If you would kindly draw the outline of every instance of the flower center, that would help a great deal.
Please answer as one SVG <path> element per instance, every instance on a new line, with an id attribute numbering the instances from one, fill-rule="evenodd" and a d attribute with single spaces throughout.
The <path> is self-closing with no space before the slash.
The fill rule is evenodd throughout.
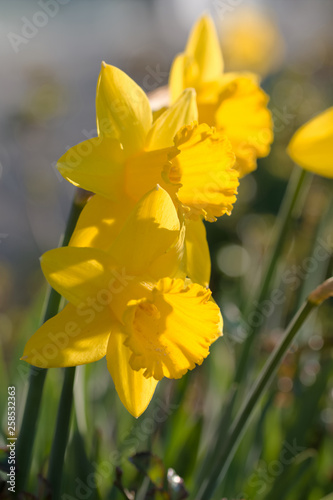
<path id="1" fill-rule="evenodd" d="M 149 302 L 141 302 L 136 309 L 133 324 L 135 331 L 144 337 L 147 342 L 152 343 L 149 339 L 153 336 L 154 337 L 159 335 L 161 314 L 157 307 L 153 304 Z"/>

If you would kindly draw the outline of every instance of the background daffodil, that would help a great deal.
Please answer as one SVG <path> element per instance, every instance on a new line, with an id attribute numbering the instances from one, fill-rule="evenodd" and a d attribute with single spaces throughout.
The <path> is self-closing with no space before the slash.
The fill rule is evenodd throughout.
<path id="1" fill-rule="evenodd" d="M 293 136 L 288 146 L 287 152 L 293 161 L 305 169 L 328 178 L 333 178 L 333 108 L 332 106 L 309 121 L 297 130 Z"/>
<path id="2" fill-rule="evenodd" d="M 70 302 L 56 317 L 46 322 L 31 338 L 26 345 L 22 359 L 41 368 L 74 366 L 95 361 L 106 355 L 108 367 L 120 398 L 130 413 L 137 417 L 145 410 L 152 396 L 158 381 L 164 377 L 179 378 L 198 364 L 209 354 L 209 347 L 221 334 L 222 321 L 218 306 L 210 299 L 211 292 L 202 286 L 184 280 L 185 276 L 179 269 L 179 253 L 174 251 L 181 228 L 176 210 L 169 195 L 161 187 L 148 193 L 135 207 L 123 228 L 107 252 L 94 248 L 64 247 L 52 250 L 43 255 L 41 263 L 44 274 L 51 285 Z"/>
<path id="3" fill-rule="evenodd" d="M 196 89 L 199 118 L 199 123 L 203 122 L 225 132 L 231 143 L 237 159 L 236 165 L 242 177 L 256 168 L 256 159 L 268 155 L 273 138 L 271 114 L 267 108 L 268 97 L 260 87 L 258 78 L 255 74 L 241 73 L 223 73 L 224 67 L 222 55 L 214 24 L 209 16 L 204 15 L 195 24 L 190 34 L 184 53 L 179 54 L 175 59 L 171 69 L 169 83 L 171 101 L 174 102 L 185 88 L 192 87 Z"/>

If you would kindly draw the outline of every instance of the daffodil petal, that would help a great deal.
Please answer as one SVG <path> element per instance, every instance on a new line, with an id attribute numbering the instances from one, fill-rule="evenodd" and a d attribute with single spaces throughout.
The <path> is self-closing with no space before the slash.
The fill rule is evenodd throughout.
<path id="1" fill-rule="evenodd" d="M 113 139 L 106 137 L 97 137 L 83 142 L 69 149 L 59 160 L 57 164 L 57 168 L 63 177 L 72 183 L 85 189 L 114 200 L 121 198 L 123 187 L 123 182 L 124 171 L 122 163 L 123 161 L 123 154 L 120 143 Z"/>
<path id="2" fill-rule="evenodd" d="M 68 246 L 81 247 L 94 247 L 103 250 L 108 250 L 116 236 L 117 236 L 134 206 L 134 203 L 128 198 L 118 202 L 115 202 L 101 196 L 95 195 L 86 204 L 81 213 Z"/>
<path id="3" fill-rule="evenodd" d="M 206 230 L 203 221 L 200 219 L 196 221 L 188 219 L 186 222 L 186 261 L 187 273 L 193 282 L 198 283 L 204 287 L 208 287 L 210 279 L 211 269 L 210 253 L 206 237 Z"/>
<path id="4" fill-rule="evenodd" d="M 164 113 L 156 119 L 148 135 L 145 148 L 149 151 L 166 148 L 172 146 L 174 137 L 180 128 L 186 125 L 190 125 L 193 121 L 197 121 L 198 117 L 198 113 L 196 101 L 196 94 L 194 89 L 186 89 L 180 96 L 175 103 L 168 108 Z"/>
<path id="5" fill-rule="evenodd" d="M 183 53 L 177 55 L 172 64 L 170 72 L 169 81 L 169 87 L 170 99 L 171 103 L 175 103 L 175 102 L 181 95 L 184 90 L 193 87 L 197 92 L 198 88 L 197 84 L 199 69 L 198 65 L 193 56 L 185 55 L 187 54 Z"/>
<path id="6" fill-rule="evenodd" d="M 121 286 L 121 281 L 109 255 L 102 251 L 94 248 L 61 247 L 49 251 L 44 254 L 41 259 L 41 266 L 44 274 L 50 285 L 66 298 L 71 303 L 82 308 L 88 307 L 96 307 L 97 312 L 105 307 L 112 299 L 112 293 Z"/>
<path id="7" fill-rule="evenodd" d="M 238 173 L 234 167 L 235 157 L 227 137 L 222 133 L 217 132 L 204 124 L 185 127 L 179 131 L 175 138 L 175 145 L 181 153 L 171 160 L 172 165 L 168 172 L 170 182 L 182 184 L 177 194 L 179 201 L 190 209 L 192 215 L 197 218 L 202 215 L 208 220 L 213 221 L 217 217 L 226 213 L 230 214 L 236 198 L 238 183 Z"/>
<path id="8" fill-rule="evenodd" d="M 143 370 L 136 371 L 132 369 L 129 362 L 131 355 L 130 349 L 123 344 L 126 337 L 122 330 L 123 326 L 119 323 L 112 324 L 112 331 L 109 340 L 107 350 L 107 363 L 108 369 L 112 377 L 118 395 L 123 404 L 132 415 L 137 418 L 145 411 L 153 395 L 158 381 L 152 377 L 146 378 L 143 374 Z"/>
<path id="9" fill-rule="evenodd" d="M 241 177 L 256 169 L 256 159 L 268 155 L 273 137 L 272 129 L 273 125 L 271 114 L 267 107 L 268 97 L 265 93 L 258 85 L 253 77 L 249 76 L 239 76 L 232 79 L 227 74 L 221 89 L 220 100 L 220 104 L 216 111 L 215 118 L 217 127 L 225 132 L 229 139 L 235 152 L 237 160 L 237 166 Z M 199 118 L 200 116 L 200 104 L 199 106 Z"/>
<path id="10" fill-rule="evenodd" d="M 171 165 L 169 158 L 175 156 L 179 152 L 174 146 L 166 148 L 150 151 L 144 151 L 137 155 L 128 159 L 125 165 L 125 181 L 124 188 L 126 195 L 132 200 L 138 201 L 149 191 L 153 189 L 158 184 L 165 189 L 166 187 L 162 174 L 167 165 Z"/>
<path id="11" fill-rule="evenodd" d="M 209 15 L 203 15 L 195 24 L 190 34 L 185 51 L 186 55 L 192 56 L 197 63 L 199 68 L 198 79 L 198 85 L 202 82 L 209 82 L 219 77 L 223 70 L 223 59 L 219 41 L 213 20 Z"/>
<path id="12" fill-rule="evenodd" d="M 221 335 L 221 317 L 219 309 L 215 303 L 210 300 L 211 292 L 197 284 L 193 284 L 184 288 L 184 281 L 166 278 L 159 281 L 153 290 L 150 300 L 133 301 L 129 306 L 128 313 L 125 323 L 128 336 L 125 343 L 131 350 L 130 364 L 134 370 L 144 369 L 144 374 L 147 378 L 152 376 L 158 380 L 164 377 L 173 378 L 179 378 L 189 370 L 194 368 L 196 364 L 201 364 L 204 358 L 208 357 L 210 345 Z"/>
<path id="13" fill-rule="evenodd" d="M 289 143 L 287 151 L 290 157 L 299 165 L 305 169 L 328 178 L 333 178 L 333 106 L 318 115 L 298 129 Z"/>
<path id="14" fill-rule="evenodd" d="M 81 309 L 68 304 L 62 311 L 42 325 L 37 331 L 28 341 L 25 347 L 23 355 L 21 359 L 35 366 L 43 368 L 76 366 L 97 361 L 106 355 L 108 339 L 110 334 L 110 327 L 111 313 L 107 307 L 97 313 L 92 307 L 88 307 Z"/>
<path id="15" fill-rule="evenodd" d="M 187 267 L 185 245 L 186 225 L 182 222 L 178 237 L 169 249 L 154 260 L 148 270 L 148 274 L 157 281 L 160 279 L 165 277 L 185 279 L 187 274 Z"/>
<path id="16" fill-rule="evenodd" d="M 127 156 L 136 152 L 143 148 L 147 134 L 152 124 L 152 114 L 148 98 L 142 89 L 127 75 L 119 69 L 113 66 L 102 63 L 101 71 L 99 77 L 97 87 L 96 102 L 97 124 L 99 135 L 113 138 L 119 140 L 122 145 Z"/>
<path id="17" fill-rule="evenodd" d="M 130 274 L 141 275 L 146 273 L 153 261 L 168 250 L 178 238 L 179 235 L 180 225 L 177 213 L 173 203 L 167 192 L 160 187 L 158 187 L 146 194 L 135 207 L 118 236 L 115 240 L 110 249 L 110 253 L 115 260 L 119 264 L 126 267 L 126 271 Z"/>

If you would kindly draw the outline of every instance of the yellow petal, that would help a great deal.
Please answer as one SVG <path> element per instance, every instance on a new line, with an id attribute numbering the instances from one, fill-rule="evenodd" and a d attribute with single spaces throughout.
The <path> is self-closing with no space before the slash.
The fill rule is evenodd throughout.
<path id="1" fill-rule="evenodd" d="M 187 273 L 186 255 L 185 246 L 185 241 L 186 227 L 184 221 L 182 220 L 178 238 L 175 241 L 168 251 L 162 254 L 154 260 L 149 268 L 148 273 L 155 281 L 165 277 L 186 279 Z"/>
<path id="2" fill-rule="evenodd" d="M 119 265 L 125 266 L 126 272 L 130 274 L 141 275 L 145 274 L 150 266 L 156 258 L 165 253 L 177 240 L 179 235 L 180 225 L 177 213 L 173 203 L 167 192 L 159 186 L 148 193 L 135 207 L 110 249 L 110 254 Z"/>
<path id="3" fill-rule="evenodd" d="M 146 409 L 154 393 L 158 381 L 152 377 L 146 378 L 143 374 L 143 370 L 137 371 L 133 370 L 129 363 L 131 352 L 129 348 L 124 345 L 125 335 L 122 331 L 122 324 L 113 324 L 107 350 L 107 366 L 115 385 L 116 390 L 121 401 L 128 411 L 136 418 L 140 416 Z"/>
<path id="4" fill-rule="evenodd" d="M 189 87 L 194 87 L 199 94 L 205 90 L 205 85 L 211 83 L 220 78 L 223 71 L 223 60 L 219 42 L 213 21 L 209 16 L 205 15 L 197 21 L 192 30 L 184 53 L 177 55 L 172 64 L 169 80 L 169 87 L 171 102 L 174 102 L 179 96 L 183 90 Z"/>
<path id="5" fill-rule="evenodd" d="M 110 323 L 111 319 L 111 313 L 108 307 L 98 312 L 91 307 L 78 308 L 68 303 L 62 311 L 42 325 L 32 337 L 28 341 L 25 347 L 22 359 L 35 366 L 43 368 L 76 366 L 97 361 L 106 355 L 108 339 L 111 331 Z"/>
<path id="6" fill-rule="evenodd" d="M 122 198 L 124 169 L 122 164 L 124 160 L 120 143 L 113 139 L 97 137 L 83 142 L 69 149 L 58 161 L 57 167 L 63 177 L 72 183 L 85 189 L 114 200 Z"/>
<path id="7" fill-rule="evenodd" d="M 203 286 L 208 287 L 210 279 L 211 269 L 211 265 L 209 249 L 206 237 L 206 230 L 203 221 L 200 219 L 196 221 L 188 219 L 186 222 L 186 259 L 187 273 L 193 282 L 201 284 Z"/>
<path id="8" fill-rule="evenodd" d="M 179 378 L 189 370 L 194 368 L 196 364 L 201 364 L 204 358 L 208 356 L 210 345 L 221 335 L 221 317 L 219 309 L 216 304 L 209 300 L 211 292 L 196 284 L 184 287 L 184 281 L 166 278 L 161 280 L 153 290 L 149 300 L 145 299 L 130 304 L 125 324 L 128 335 L 126 345 L 133 351 L 129 362 L 134 370 L 144 369 L 144 374 L 147 378 L 152 376 L 158 380 L 164 377 L 173 378 Z"/>
<path id="9" fill-rule="evenodd" d="M 194 58 L 198 65 L 199 70 L 198 77 L 198 83 L 213 81 L 214 79 L 218 78 L 223 71 L 223 59 L 219 41 L 213 21 L 209 15 L 203 15 L 195 24 L 190 34 L 185 51 L 186 55 L 191 56 Z"/>
<path id="10" fill-rule="evenodd" d="M 202 215 L 208 220 L 213 221 L 217 217 L 226 213 L 230 214 L 236 198 L 238 183 L 238 172 L 234 169 L 235 158 L 229 142 L 225 135 L 210 128 L 204 124 L 185 127 L 181 129 L 175 138 L 175 146 L 180 150 L 180 154 L 171 160 L 172 165 L 168 172 L 170 182 L 181 185 L 177 195 L 180 202 L 190 209 L 192 215 L 197 218 Z"/>
<path id="11" fill-rule="evenodd" d="M 98 79 L 96 99 L 97 124 L 99 135 L 110 137 L 119 140 L 122 145 L 127 156 L 136 152 L 143 148 L 147 134 L 152 124 L 152 114 L 148 98 L 141 88 L 127 75 L 119 69 L 113 66 L 102 63 L 101 71 Z"/>
<path id="12" fill-rule="evenodd" d="M 149 191 L 153 189 L 158 184 L 165 189 L 167 188 L 162 175 L 166 166 L 170 164 L 169 157 L 175 156 L 179 152 L 175 146 L 152 151 L 144 151 L 139 154 L 128 159 L 125 165 L 125 174 L 124 189 L 127 197 L 134 201 L 138 201 Z"/>
<path id="13" fill-rule="evenodd" d="M 198 113 L 196 101 L 196 92 L 192 89 L 186 89 L 180 96 L 177 101 L 156 119 L 148 135 L 145 149 L 150 150 L 150 151 L 165 148 L 172 146 L 174 137 L 180 128 L 185 125 L 190 125 L 193 121 L 197 121 L 198 117 Z"/>
<path id="14" fill-rule="evenodd" d="M 296 163 L 305 169 L 328 178 L 333 178 L 333 106 L 320 114 L 308 122 L 295 132 L 288 146 L 288 154 Z"/>
<path id="15" fill-rule="evenodd" d="M 94 248 L 61 247 L 49 251 L 44 254 L 41 259 L 41 267 L 46 278 L 51 285 L 55 289 L 73 304 L 82 307 L 88 306 L 95 307 L 98 311 L 101 307 L 98 303 L 107 302 L 112 300 L 112 290 L 117 289 L 117 281 L 121 281 L 117 273 L 119 273 L 112 264 L 111 258 L 106 253 Z"/>
<path id="16" fill-rule="evenodd" d="M 124 199 L 121 201 L 115 202 L 95 194 L 86 204 L 81 213 L 70 241 L 69 246 L 84 247 L 94 247 L 103 250 L 108 250 L 113 241 L 120 231 L 131 211 L 134 207 L 134 203 L 129 199 Z"/>
<path id="17" fill-rule="evenodd" d="M 232 79 L 228 76 L 226 76 L 224 85 L 221 90 L 220 99 L 220 104 L 216 112 L 215 118 L 217 127 L 225 132 L 229 139 L 235 152 L 237 160 L 237 167 L 240 172 L 241 177 L 256 169 L 256 159 L 268 155 L 273 138 L 273 134 L 272 130 L 273 126 L 271 115 L 267 108 L 268 98 L 264 91 L 260 88 L 254 79 L 250 77 L 239 76 Z M 201 121 L 200 108 L 199 104 L 199 116 Z"/>
<path id="18" fill-rule="evenodd" d="M 197 70 L 197 66 L 193 59 L 189 57 L 184 54 L 178 54 L 175 58 L 173 62 L 170 70 L 169 81 L 169 87 L 170 99 L 171 103 L 174 103 L 188 86 L 188 82 L 190 83 L 195 82 L 194 76 L 189 76 L 187 72 L 191 72 L 192 67 L 194 71 Z"/>

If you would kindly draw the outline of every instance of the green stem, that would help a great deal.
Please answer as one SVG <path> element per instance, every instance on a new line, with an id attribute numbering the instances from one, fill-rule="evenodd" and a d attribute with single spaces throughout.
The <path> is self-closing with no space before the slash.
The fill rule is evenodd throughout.
<path id="1" fill-rule="evenodd" d="M 16 453 L 18 472 L 16 487 L 18 492 L 24 491 L 29 473 L 31 462 L 32 451 L 35 438 L 42 397 L 43 390 L 47 369 L 30 366 L 29 386 L 20 432 L 18 437 Z M 72 205 L 62 243 L 62 247 L 68 244 L 81 211 L 86 201 L 82 194 L 83 190 L 77 190 Z M 50 289 L 43 318 L 44 323 L 58 313 L 61 297 L 55 290 Z"/>
<path id="2" fill-rule="evenodd" d="M 248 306 L 244 316 L 248 317 L 260 314 L 261 304 L 266 297 L 273 279 L 279 257 L 284 244 L 288 225 L 293 211 L 302 189 L 307 173 L 302 169 L 295 167 L 287 188 L 277 219 L 275 234 L 275 244 L 269 257 L 267 262 L 263 280 L 257 294 L 257 298 Z M 255 337 L 256 329 L 253 325 L 249 325 L 246 339 L 241 350 L 234 381 L 233 392 L 233 396 L 227 402 L 223 409 L 218 428 L 228 428 L 233 414 L 233 410 L 239 395 L 239 387 L 248 366 L 249 357 L 253 341 Z M 211 451 L 207 455 L 204 461 L 202 471 L 199 477 L 203 478 L 204 471 L 209 471 L 213 458 L 219 453 L 224 443 L 224 434 L 220 432 L 220 436 L 212 445 Z M 255 308 L 251 305 L 255 303 Z M 201 485 L 201 481 L 197 483 Z"/>
<path id="3" fill-rule="evenodd" d="M 231 461 L 235 453 L 255 408 L 263 394 L 276 370 L 284 357 L 295 336 L 312 310 L 317 305 L 307 300 L 296 315 L 288 327 L 279 346 L 278 345 L 267 361 L 258 379 L 253 387 L 234 421 L 226 438 L 225 443 L 219 456 L 216 460 L 215 464 L 209 477 L 202 484 L 201 488 L 196 496 L 196 500 L 209 500 L 214 493 L 217 487 L 223 480 L 228 470 Z"/>
<path id="4" fill-rule="evenodd" d="M 31 461 L 32 449 L 36 432 L 37 423 L 45 378 L 46 376 L 47 370 L 31 366 L 29 377 L 29 388 L 25 405 L 24 413 L 16 449 L 17 456 L 18 472 L 16 485 L 18 493 L 24 490 L 28 475 Z"/>
<path id="5" fill-rule="evenodd" d="M 54 435 L 51 451 L 48 475 L 48 481 L 49 481 L 52 493 L 52 500 L 58 500 L 61 486 L 61 482 L 65 452 L 69 434 L 69 429 L 71 412 L 73 404 L 73 387 L 75 375 L 75 367 L 65 368 L 64 381 L 58 410 L 55 434 Z"/>
<path id="6" fill-rule="evenodd" d="M 291 178 L 286 192 L 281 207 L 277 220 L 276 231 L 276 241 L 268 260 L 263 275 L 264 277 L 255 301 L 255 306 L 248 309 L 244 317 L 253 317 L 260 316 L 262 304 L 267 295 L 276 270 L 277 264 L 286 239 L 287 231 L 291 216 L 297 202 L 306 178 L 309 174 L 303 169 L 296 167 Z M 246 339 L 242 347 L 241 353 L 235 377 L 235 382 L 238 383 L 242 380 L 246 371 L 252 344 L 258 327 L 250 322 L 247 333 Z"/>

